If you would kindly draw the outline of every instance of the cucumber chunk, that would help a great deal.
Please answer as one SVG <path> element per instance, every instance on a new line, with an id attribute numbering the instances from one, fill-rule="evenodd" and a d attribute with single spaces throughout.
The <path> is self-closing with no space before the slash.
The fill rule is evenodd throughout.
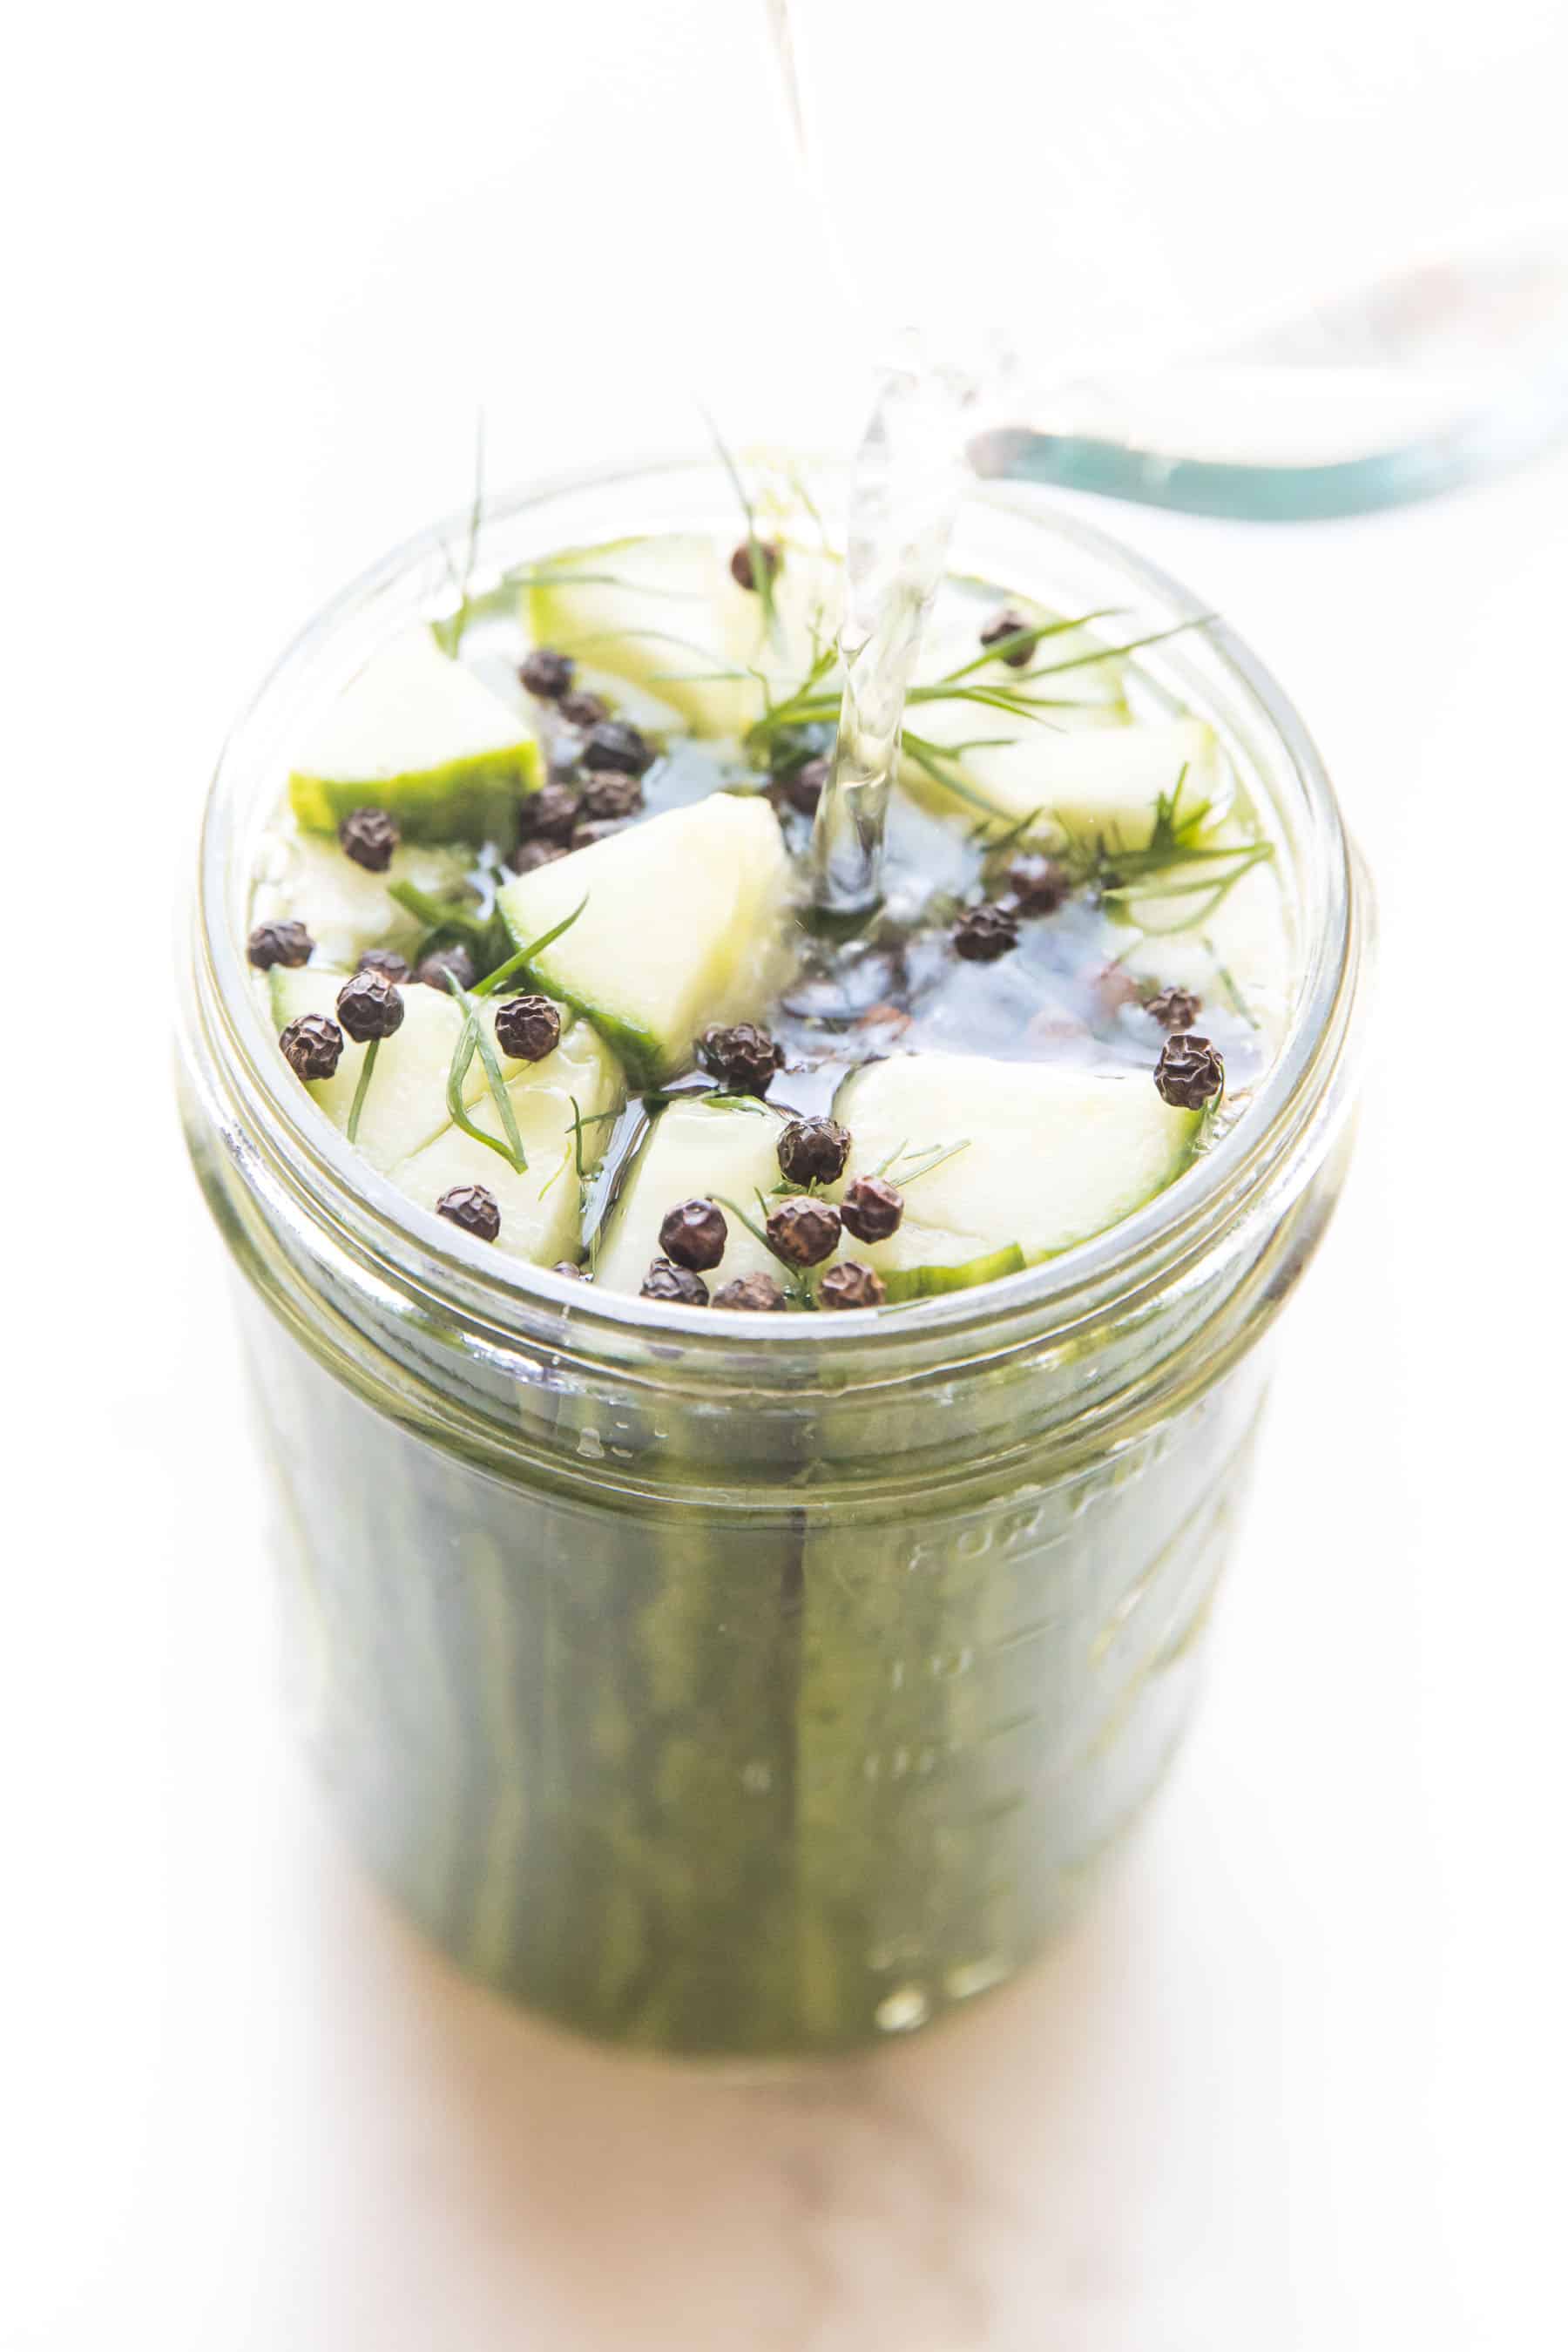
<path id="1" fill-rule="evenodd" d="M 406 632 L 374 656 L 352 681 L 301 751 L 289 780 L 289 801 L 301 825 L 329 833 L 355 807 L 371 803 L 389 810 L 408 839 L 496 841 L 507 847 L 515 837 L 518 798 L 543 781 L 538 745 L 522 718 L 462 665 L 441 652 L 426 629 Z"/>
<path id="2" fill-rule="evenodd" d="M 274 835 L 265 850 L 263 874 L 255 891 L 253 920 L 294 919 L 303 923 L 314 944 L 316 963 L 350 970 L 368 947 L 393 949 L 411 959 L 426 931 L 426 924 L 390 896 L 390 885 L 408 881 L 429 899 L 464 904 L 468 857 L 465 851 L 417 843 L 401 845 L 385 873 L 372 873 L 347 857 L 334 839 L 290 829 Z"/>
<path id="3" fill-rule="evenodd" d="M 447 1076 L 464 1016 L 456 1000 L 420 983 L 403 989 L 404 1022 L 392 1036 L 382 1041 L 357 1131 L 356 1146 L 383 1172 L 438 1134 L 447 1121 Z M 296 1018 L 310 1013 L 335 1019 L 336 998 L 348 974 L 312 965 L 300 969 L 276 968 L 266 977 L 272 1013 L 279 1031 Z M 367 1047 L 347 1039 L 332 1078 L 309 1082 L 308 1090 L 334 1125 L 345 1130 Z M 577 1027 L 567 1014 L 561 1045 L 540 1064 L 521 1063 L 495 1047 L 503 1079 L 509 1082 L 540 1072 L 569 1089 L 580 1059 L 592 1055 L 597 1041 L 573 1045 Z M 461 1097 L 468 1107 L 488 1090 L 483 1065 L 477 1054 L 465 1075 Z M 484 1023 L 494 1045 L 495 1004 L 486 1000 Z"/>
<path id="4" fill-rule="evenodd" d="M 436 1134 L 446 1121 L 445 1087 L 462 1018 L 457 1003 L 422 984 L 403 990 L 405 1018 L 395 1034 L 381 1042 L 356 1134 L 357 1148 L 382 1172 Z M 310 1013 L 335 1019 L 336 999 L 347 974 L 311 965 L 297 970 L 276 967 L 268 976 L 272 1013 L 279 1031 L 294 1019 Z M 308 1091 L 334 1125 L 345 1131 L 367 1047 L 347 1039 L 333 1076 L 308 1083 Z"/>
<path id="5" fill-rule="evenodd" d="M 1057 1254 L 1119 1222 L 1173 1181 L 1191 1157 L 1202 1114 L 1165 1105 L 1148 1073 L 1107 1072 L 965 1056 L 910 1055 L 858 1070 L 839 1088 L 834 1113 L 854 1135 L 847 1177 L 888 1166 L 888 1180 L 900 1185 L 900 1164 L 912 1169 L 928 1148 L 965 1141 L 965 1149 L 909 1181 L 903 1223 L 889 1241 L 856 1251 L 905 1297 L 991 1278 L 1012 1250 L 1023 1265 Z"/>
<path id="6" fill-rule="evenodd" d="M 909 1223 L 873 1252 L 863 1253 L 883 1278 L 889 1299 L 895 1302 L 942 1294 L 990 1282 L 1025 1269 L 1026 1260 L 1017 1243 L 976 1254 L 975 1236 Z M 847 1240 L 841 1255 L 857 1255 L 857 1244 Z"/>
<path id="7" fill-rule="evenodd" d="M 547 580 L 523 590 L 523 623 L 536 643 L 565 650 L 598 669 L 646 685 L 702 732 L 738 737 L 763 713 L 766 702 L 759 676 L 785 688 L 798 683 L 811 665 L 815 643 L 832 641 L 837 625 L 841 567 L 835 557 L 784 542 L 782 564 L 772 583 L 773 631 L 761 596 L 739 587 L 728 570 L 732 548 L 693 534 L 623 541 L 552 558 Z"/>
<path id="8" fill-rule="evenodd" d="M 1200 721 L 1186 718 L 1136 725 L 1076 728 L 1065 733 L 1031 722 L 1004 740 L 963 750 L 952 762 L 953 800 L 979 802 L 1005 826 L 1033 819 L 1028 835 L 1047 846 L 1064 847 L 1071 838 L 1130 850 L 1147 846 L 1153 830 L 1158 802 L 1181 788 L 1181 810 L 1191 812 L 1205 802 L 1217 811 L 1227 800 L 1227 777 L 1213 730 Z M 914 705 L 910 713 L 915 730 L 931 740 L 967 740 L 981 733 L 1000 735 L 1018 722 L 973 708 Z"/>
<path id="9" fill-rule="evenodd" d="M 497 901 L 514 946 L 521 949 L 584 906 L 575 922 L 531 965 L 533 982 L 592 1019 L 626 1065 L 634 1086 L 651 1086 L 690 1064 L 695 1035 L 709 1024 L 733 1022 L 759 1012 L 777 978 L 790 868 L 776 820 L 766 801 L 717 793 L 689 807 L 676 809 L 510 882 Z"/>
<path id="10" fill-rule="evenodd" d="M 495 1246 L 510 1255 L 544 1265 L 579 1255 L 582 1229 L 582 1199 L 575 1164 L 574 1101 L 583 1119 L 582 1157 L 584 1172 L 602 1156 L 612 1125 L 603 1115 L 619 1108 L 625 1089 L 617 1064 L 590 1024 L 578 1021 L 564 1034 L 556 1051 L 536 1065 L 511 1064 L 507 1091 L 528 1166 L 521 1171 L 453 1124 L 390 1170 L 391 1181 L 418 1205 L 433 1212 L 443 1193 L 460 1185 L 481 1184 L 489 1191 L 500 1207 L 500 1229 Z M 505 1128 L 487 1088 L 469 1104 L 469 1117 L 485 1132 L 502 1139 Z"/>
<path id="11" fill-rule="evenodd" d="M 1273 1046 L 1283 1036 L 1294 998 L 1297 964 L 1289 914 L 1275 857 L 1248 867 L 1215 903 L 1212 893 L 1233 870 L 1227 866 L 1192 868 L 1195 888 L 1153 901 L 1129 901 L 1143 934 L 1118 959 L 1124 971 L 1161 986 L 1182 986 L 1198 995 L 1205 1008 L 1228 1009 Z M 1232 822 L 1215 829 L 1215 847 L 1243 846 L 1256 836 Z"/>
<path id="12" fill-rule="evenodd" d="M 668 1210 L 688 1198 L 722 1195 L 738 1203 L 760 1224 L 755 1192 L 768 1193 L 780 1179 L 777 1148 L 781 1119 L 763 1108 L 749 1111 L 696 1101 L 669 1103 L 655 1118 L 640 1148 L 608 1225 L 595 1268 L 595 1281 L 603 1288 L 637 1294 L 652 1261 L 662 1254 L 658 1233 Z M 763 1270 L 779 1276 L 778 1262 L 731 1211 L 725 1210 L 729 1240 L 720 1265 L 703 1276 L 711 1291 L 732 1278 Z"/>

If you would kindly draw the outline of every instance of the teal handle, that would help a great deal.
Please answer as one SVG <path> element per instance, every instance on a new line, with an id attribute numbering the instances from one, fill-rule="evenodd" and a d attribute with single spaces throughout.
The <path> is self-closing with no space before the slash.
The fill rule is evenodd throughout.
<path id="1" fill-rule="evenodd" d="M 1259 522 L 1302 522 L 1354 516 L 1430 499 L 1522 464 L 1568 436 L 1568 361 L 1521 383 L 1499 405 L 1411 444 L 1325 463 L 1268 464 L 1201 459 L 1106 439 L 1005 426 L 972 444 L 971 458 L 982 478 L 1036 483 L 1195 515 Z"/>

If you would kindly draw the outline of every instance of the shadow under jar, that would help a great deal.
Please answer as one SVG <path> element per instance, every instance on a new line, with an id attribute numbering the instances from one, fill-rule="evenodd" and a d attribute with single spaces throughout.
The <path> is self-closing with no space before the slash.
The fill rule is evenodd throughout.
<path id="1" fill-rule="evenodd" d="M 289 653 L 225 750 L 205 821 L 183 1039 L 184 1115 L 201 1183 L 231 1251 L 289 1622 L 291 1677 L 311 1749 L 355 1843 L 404 1905 L 464 1966 L 531 2009 L 596 2038 L 679 2053 L 755 2056 L 841 2050 L 917 2027 L 1004 1980 L 1042 1947 L 1155 1792 L 1190 1715 L 1211 1607 L 1238 1520 L 1279 1309 L 1321 1236 L 1344 1173 L 1369 917 L 1367 888 L 1310 742 L 1269 677 L 1223 627 L 1177 635 L 1142 657 L 1149 684 L 1211 721 L 1274 840 L 1296 936 L 1298 988 L 1281 1047 L 1242 1118 L 1173 1187 L 1100 1238 L 1021 1275 L 880 1315 L 756 1317 L 666 1308 L 521 1266 L 415 1213 L 306 1104 L 247 982 L 246 878 L 300 730 L 386 636 L 441 598 L 441 532 L 391 556 L 325 613 Z M 952 563 L 1063 609 L 1131 612 L 1140 634 L 1199 613 L 1185 593 L 1109 541 L 1017 490 L 977 493 L 960 522 Z M 715 466 L 677 463 L 560 481 L 495 504 L 479 546 L 479 575 L 626 533 L 733 528 L 732 492 Z"/>

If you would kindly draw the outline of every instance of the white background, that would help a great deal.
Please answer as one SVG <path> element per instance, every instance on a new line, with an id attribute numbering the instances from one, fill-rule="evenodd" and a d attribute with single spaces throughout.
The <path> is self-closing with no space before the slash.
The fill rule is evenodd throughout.
<path id="1" fill-rule="evenodd" d="M 0 1656 L 0 2341 L 5 2352 L 605 2352 L 796 2347 L 813 2352 L 1331 2352 L 1531 2347 L 1559 2340 L 1564 2091 L 1563 1365 L 1563 672 L 1568 457 L 1431 509 L 1299 533 L 1111 516 L 1226 611 L 1284 677 L 1318 733 L 1382 887 L 1382 997 L 1358 1170 L 1331 1244 L 1293 1309 L 1256 1508 L 1220 1629 L 1208 1713 L 1147 1842 L 1089 1924 L 1033 1978 L 931 2040 L 789 2086 L 735 2088 L 563 2048 L 455 1980 L 387 1917 L 340 1855 L 276 1726 L 268 1609 L 216 1246 L 181 1160 L 167 1083 L 169 938 L 203 781 L 228 717 L 299 619 L 371 554 L 465 494 L 475 407 L 486 405 L 497 480 L 692 435 L 689 383 L 732 426 L 841 436 L 862 400 L 850 327 L 794 191 L 748 9 L 719 2 L 446 11 L 285 0 L 248 16 L 158 0 L 140 10 L 57 9 L 10 37 L 0 134 L 8 281 L 4 414 L 6 1096 L 7 1570 Z"/>

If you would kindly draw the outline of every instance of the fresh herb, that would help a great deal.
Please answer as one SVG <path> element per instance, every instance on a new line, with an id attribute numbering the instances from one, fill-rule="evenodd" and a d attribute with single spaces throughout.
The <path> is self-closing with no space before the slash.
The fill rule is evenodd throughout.
<path id="1" fill-rule="evenodd" d="M 513 1113 L 489 1040 L 484 1032 L 477 996 L 463 990 L 453 976 L 447 976 L 452 995 L 467 1014 L 454 1051 L 447 1082 L 447 1101 L 449 1116 L 461 1131 L 503 1158 L 520 1173 L 528 1166 Z M 468 1119 L 463 1098 L 463 1085 L 476 1051 L 479 1053 L 486 1079 L 506 1137 L 504 1144 Z"/>
<path id="2" fill-rule="evenodd" d="M 352 1146 L 356 1143 L 361 1117 L 377 1060 L 381 1040 L 379 1035 L 372 1038 L 366 1046 L 346 1125 L 347 1139 Z"/>
<path id="3" fill-rule="evenodd" d="M 1113 829 L 1087 838 L 1057 820 L 1068 841 L 1063 861 L 1076 886 L 1092 886 L 1128 913 L 1142 930 L 1171 934 L 1202 926 L 1247 872 L 1273 856 L 1274 845 L 1267 840 L 1218 845 L 1204 837 L 1213 807 L 1206 799 L 1181 807 L 1188 770 L 1184 765 L 1173 792 L 1158 795 L 1148 841 L 1137 847 L 1123 844 Z M 1185 903 L 1196 897 L 1198 905 L 1177 920 L 1146 921 L 1138 909 L 1173 901 Z"/>
<path id="4" fill-rule="evenodd" d="M 492 919 L 473 913 L 466 907 L 437 899 L 405 878 L 388 885 L 387 895 L 421 922 L 431 939 L 450 933 L 467 940 L 481 956 L 489 950 Z"/>
<path id="5" fill-rule="evenodd" d="M 771 642 L 776 639 L 777 622 L 773 593 L 775 553 L 761 537 L 757 530 L 754 509 L 736 463 L 712 415 L 703 413 L 715 449 L 731 482 L 746 524 L 745 544 L 753 584 L 763 614 L 765 635 Z"/>
<path id="6" fill-rule="evenodd" d="M 1230 998 L 1235 1011 L 1250 1027 L 1257 1029 L 1259 1024 L 1232 972 L 1220 959 L 1212 940 L 1205 935 L 1201 942 L 1213 960 L 1216 974 Z"/>
<path id="7" fill-rule="evenodd" d="M 526 971 L 531 961 L 571 929 L 583 913 L 589 901 L 586 894 L 574 910 L 560 922 L 527 944 L 477 983 L 471 993 L 478 997 L 488 997 Z"/>
<path id="8" fill-rule="evenodd" d="M 437 643 L 447 656 L 456 657 L 477 605 L 471 592 L 482 519 L 484 493 L 485 422 L 482 410 L 476 419 L 473 488 L 468 516 L 463 561 L 460 572 L 453 562 L 449 550 L 443 545 L 442 551 L 450 583 L 458 600 L 454 613 L 433 626 Z"/>
<path id="9" fill-rule="evenodd" d="M 970 1147 L 971 1139 L 963 1139 L 951 1144 L 920 1147 L 911 1152 L 907 1143 L 902 1143 L 868 1174 L 875 1179 L 888 1178 L 902 1190 Z M 907 1154 L 913 1164 L 907 1168 L 899 1166 Z"/>

